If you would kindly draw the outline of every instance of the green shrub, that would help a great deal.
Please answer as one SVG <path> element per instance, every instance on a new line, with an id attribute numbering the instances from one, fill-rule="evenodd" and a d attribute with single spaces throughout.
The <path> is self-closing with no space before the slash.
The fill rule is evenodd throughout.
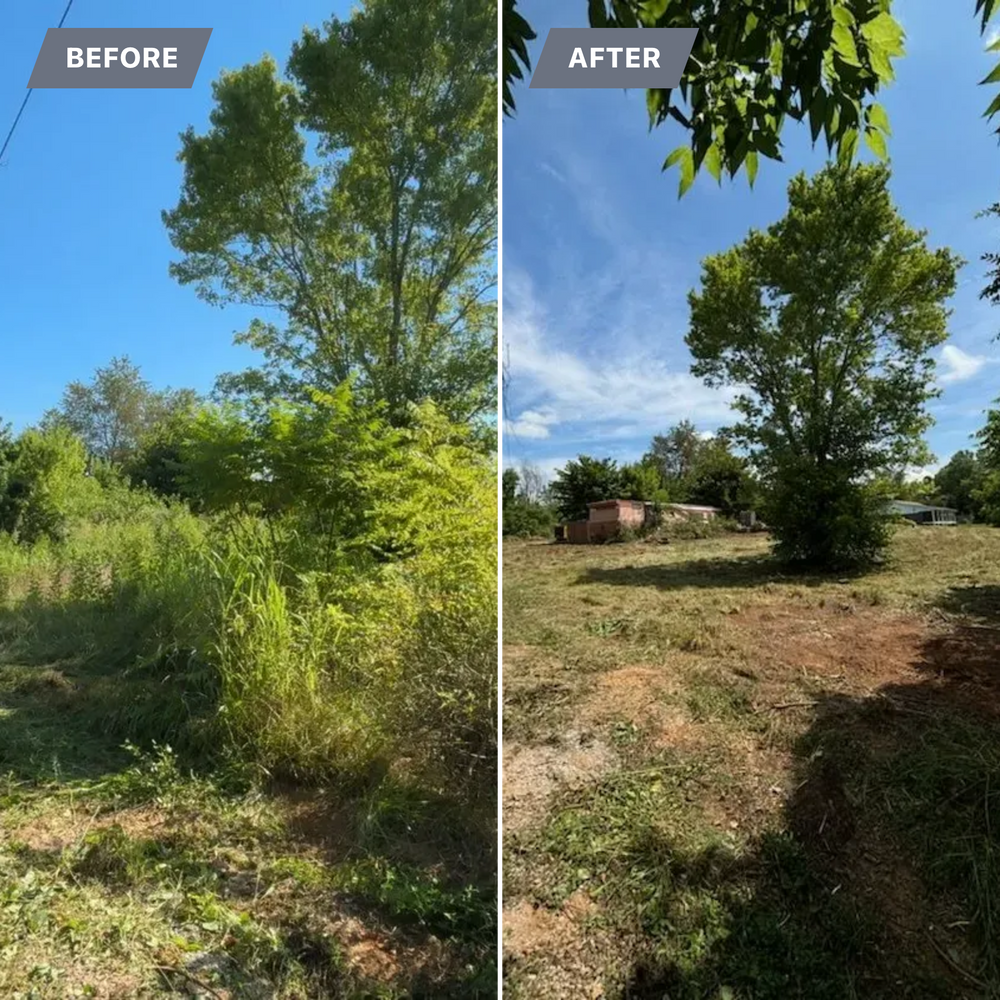
<path id="1" fill-rule="evenodd" d="M 87 516 L 100 501 L 101 483 L 85 475 L 87 456 L 82 442 L 65 428 L 56 427 L 47 431 L 27 430 L 13 444 L 5 469 L 4 493 L 0 497 L 0 530 L 29 543 L 44 537 L 59 539 L 65 538 L 76 520 Z"/>
<path id="2" fill-rule="evenodd" d="M 718 516 L 709 520 L 693 517 L 672 518 L 663 522 L 656 532 L 657 539 L 669 541 L 692 540 L 713 538 L 736 530 L 736 522 L 729 519 Z"/>
<path id="3" fill-rule="evenodd" d="M 101 723 L 135 743 L 169 740 L 177 749 L 221 748 L 268 771 L 304 778 L 370 779 L 403 766 L 410 777 L 477 798 L 495 795 L 497 581 L 496 468 L 466 434 L 430 410 L 416 411 L 411 429 L 391 432 L 392 450 L 369 444 L 380 426 L 344 402 L 331 424 L 341 429 L 365 425 L 344 475 L 344 502 L 361 504 L 359 511 L 334 512 L 337 529 L 332 539 L 325 529 L 320 499 L 305 509 L 290 504 L 270 517 L 216 500 L 217 513 L 197 517 L 180 502 L 165 502 L 109 473 L 95 489 L 87 518 L 78 518 L 61 541 L 42 536 L 30 546 L 0 533 L 0 593 L 16 654 L 47 660 L 78 656 L 119 670 Z M 322 478 L 329 468 L 317 453 L 314 471 Z M 287 484 L 270 482 L 267 488 L 278 496 Z M 301 458 L 307 435 L 292 442 Z M 310 467 L 300 462 L 293 474 L 305 477 Z"/>
<path id="4" fill-rule="evenodd" d="M 764 515 L 775 540 L 775 554 L 783 561 L 794 567 L 840 570 L 859 569 L 876 563 L 889 542 L 892 527 L 886 513 L 886 497 L 877 486 L 847 481 L 833 469 L 825 475 L 808 466 L 796 466 L 795 470 L 785 470 L 778 476 L 770 494 Z"/>
<path id="5" fill-rule="evenodd" d="M 505 500 L 503 507 L 502 528 L 504 536 L 525 538 L 550 536 L 557 519 L 555 512 L 552 508 L 542 503 L 534 502 L 522 497 L 516 497 L 509 501 Z"/>

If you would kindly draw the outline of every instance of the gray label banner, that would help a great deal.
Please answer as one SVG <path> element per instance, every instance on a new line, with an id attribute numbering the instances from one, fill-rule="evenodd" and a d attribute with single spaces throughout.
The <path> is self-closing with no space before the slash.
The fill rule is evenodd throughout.
<path id="1" fill-rule="evenodd" d="M 697 35 L 698 28 L 554 28 L 549 31 L 530 83 L 530 88 L 555 89 L 656 88 L 675 88 L 679 83 Z"/>
<path id="2" fill-rule="evenodd" d="M 139 29 L 53 28 L 48 30 L 27 86 L 31 89 L 153 89 L 170 88 L 187 89 L 192 87 L 213 29 L 209 28 L 145 28 Z"/>

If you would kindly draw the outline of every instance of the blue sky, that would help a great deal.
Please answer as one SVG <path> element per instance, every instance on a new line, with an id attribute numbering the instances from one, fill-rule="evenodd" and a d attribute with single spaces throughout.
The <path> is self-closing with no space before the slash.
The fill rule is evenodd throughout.
<path id="1" fill-rule="evenodd" d="M 645 451 L 651 436 L 686 418 L 707 433 L 728 422 L 727 395 L 707 388 L 689 374 L 686 293 L 697 284 L 702 257 L 740 242 L 751 227 L 763 228 L 785 214 L 787 180 L 800 171 L 815 172 L 827 161 L 825 144 L 811 149 L 807 126 L 785 125 L 785 163 L 763 160 L 752 192 L 743 176 L 718 186 L 706 173 L 679 202 L 676 171 L 660 172 L 662 161 L 686 136 L 673 122 L 648 132 L 642 92 L 534 90 L 518 88 L 516 118 L 503 124 L 503 337 L 512 379 L 505 400 L 504 465 L 531 462 L 547 475 L 579 453 L 633 461 Z M 985 50 L 968 0 L 943 17 L 941 0 L 908 0 L 894 5 L 907 34 L 907 55 L 897 62 L 897 80 L 880 98 L 891 120 L 892 193 L 908 223 L 928 230 L 931 246 L 949 246 L 967 261 L 953 305 L 949 341 L 938 353 L 942 397 L 931 405 L 937 421 L 928 438 L 939 464 L 969 443 L 969 435 L 983 423 L 983 411 L 1000 392 L 1000 345 L 992 340 L 1000 328 L 1000 311 L 977 298 L 984 276 L 981 253 L 1000 249 L 1000 225 L 974 216 L 1000 197 L 1000 148 L 981 114 L 996 90 L 977 86 L 996 61 Z M 535 59 L 549 27 L 587 25 L 584 0 L 522 0 L 519 6 L 538 32 Z"/>
<path id="2" fill-rule="evenodd" d="M 192 90 L 40 90 L 33 94 L 0 168 L 0 269 L 4 294 L 0 298 L 0 419 L 23 428 L 57 402 L 67 381 L 85 378 L 115 355 L 128 354 L 155 385 L 209 390 L 219 373 L 244 368 L 254 355 L 232 345 L 233 333 L 245 327 L 253 313 L 248 309 L 210 307 L 167 275 L 173 252 L 160 219 L 161 210 L 175 206 L 180 191 L 179 134 L 190 124 L 203 131 L 211 108 L 211 84 L 223 69 L 235 69 L 270 52 L 282 65 L 303 27 L 349 13 L 350 3 L 333 0 L 240 0 L 177 0 L 155 6 L 123 0 L 75 0 L 65 27 L 210 27 L 214 29 Z M 30 3 L 5 5 L 0 64 L 0 131 L 5 135 L 17 111 L 46 30 L 59 22 L 66 0 L 34 0 Z"/>

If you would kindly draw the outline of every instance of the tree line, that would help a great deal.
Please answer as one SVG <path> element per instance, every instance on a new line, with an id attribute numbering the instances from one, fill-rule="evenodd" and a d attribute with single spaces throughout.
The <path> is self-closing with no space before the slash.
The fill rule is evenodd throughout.
<path id="1" fill-rule="evenodd" d="M 717 507 L 728 517 L 756 506 L 761 488 L 747 460 L 735 453 L 727 436 L 700 433 L 690 421 L 683 421 L 651 439 L 649 448 L 638 461 L 619 465 L 614 459 L 581 455 L 556 471 L 551 483 L 543 483 L 540 474 L 529 465 L 503 471 L 503 530 L 505 535 L 547 534 L 556 521 L 586 520 L 590 503 L 611 499 L 628 499 L 660 504 L 687 503 Z"/>
<path id="2" fill-rule="evenodd" d="M 963 516 L 1000 524 L 1000 412 L 990 411 L 976 450 L 957 453 L 932 480 L 910 483 L 907 470 L 932 464 L 925 434 L 933 422 L 927 404 L 940 394 L 933 352 L 948 338 L 948 307 L 963 261 L 949 249 L 931 247 L 927 233 L 907 225 L 891 199 L 888 167 L 832 163 L 811 178 L 801 174 L 789 182 L 787 214 L 764 231 L 752 230 L 740 244 L 703 260 L 700 286 L 689 294 L 689 325 L 685 341 L 693 357 L 692 372 L 711 386 L 735 389 L 735 422 L 710 442 L 701 441 L 688 424 L 656 439 L 640 462 L 622 467 L 582 457 L 559 472 L 549 490 L 552 508 L 561 518 L 585 517 L 587 502 L 618 494 L 623 498 L 693 500 L 732 510 L 741 504 L 757 504 L 772 531 L 777 557 L 792 566 L 834 569 L 867 566 L 881 559 L 892 529 L 886 501 L 914 496 L 955 507 Z"/>

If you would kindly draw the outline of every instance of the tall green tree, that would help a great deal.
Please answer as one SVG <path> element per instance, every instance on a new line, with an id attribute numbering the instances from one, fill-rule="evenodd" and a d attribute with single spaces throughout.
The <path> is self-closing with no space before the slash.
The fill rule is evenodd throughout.
<path id="1" fill-rule="evenodd" d="M 982 472 L 982 479 L 973 495 L 980 517 L 992 525 L 1000 525 L 1000 410 L 995 408 L 987 412 L 987 422 L 976 436 L 980 444 L 978 456 Z"/>
<path id="2" fill-rule="evenodd" d="M 505 507 L 515 501 L 518 495 L 520 480 L 520 476 L 516 469 L 508 468 L 503 471 L 501 480 L 502 490 L 502 502 Z"/>
<path id="3" fill-rule="evenodd" d="M 558 470 L 550 487 L 550 494 L 560 517 L 566 520 L 583 520 L 588 518 L 588 503 L 620 498 L 624 488 L 622 473 L 615 461 L 609 458 L 597 459 L 582 455 L 575 460 L 569 461 L 562 469 Z"/>
<path id="4" fill-rule="evenodd" d="M 643 462 L 654 466 L 660 474 L 663 484 L 671 494 L 680 500 L 686 492 L 687 482 L 706 443 L 690 421 L 684 420 L 662 434 L 653 436 L 649 449 L 643 458 Z"/>
<path id="5" fill-rule="evenodd" d="M 64 391 L 60 405 L 43 416 L 43 427 L 63 425 L 80 438 L 91 453 L 111 461 L 122 461 L 132 452 L 146 426 L 148 404 L 152 396 L 151 387 L 143 378 L 137 366 L 124 356 L 113 358 L 108 365 L 97 369 L 89 384 L 79 381 L 71 382 Z"/>
<path id="6" fill-rule="evenodd" d="M 43 430 L 30 428 L 13 441 L 8 438 L 5 448 L 6 469 L 4 489 L 0 497 L 0 529 L 21 541 L 30 543 L 44 537 L 60 540 L 65 537 L 72 521 L 93 509 L 99 501 L 101 487 L 95 479 L 86 476 L 87 452 L 83 442 L 65 426 L 56 426 Z"/>
<path id="7" fill-rule="evenodd" d="M 786 121 L 808 122 L 814 143 L 821 135 L 842 161 L 852 161 L 862 142 L 884 160 L 890 128 L 885 110 L 874 98 L 895 78 L 894 60 L 904 54 L 904 32 L 892 15 L 893 0 L 755 0 L 751 3 L 722 0 L 587 0 L 591 27 L 696 27 L 700 30 L 678 89 L 647 90 L 647 107 L 651 128 L 670 120 L 684 128 L 688 141 L 669 155 L 663 167 L 678 167 L 682 196 L 703 167 L 718 181 L 724 172 L 733 177 L 743 168 L 752 185 L 762 157 L 780 161 L 782 132 Z M 504 8 L 504 76 L 505 110 L 513 111 L 512 87 L 522 76 L 521 67 L 530 68 L 525 42 L 535 36 L 531 27 L 509 1 Z M 1000 8 L 1000 0 L 975 0 L 981 35 Z M 1000 111 L 1000 95 L 992 100 L 985 114 L 991 118 Z M 1000 66 L 981 83 L 991 85 L 1000 82 Z"/>
<path id="8" fill-rule="evenodd" d="M 0 422 L 0 530 L 9 530 L 9 516 L 6 512 L 10 499 L 8 489 L 14 469 L 14 464 L 17 457 L 17 443 L 9 424 Z"/>
<path id="9" fill-rule="evenodd" d="M 653 464 L 640 460 L 641 461 L 623 465 L 620 470 L 621 478 L 621 498 L 651 502 L 660 499 L 664 499 L 664 493 L 662 487 L 662 480 L 658 470 Z"/>
<path id="10" fill-rule="evenodd" d="M 320 31 L 308 29 L 293 47 L 284 80 L 271 58 L 222 75 L 213 88 L 215 104 L 207 133 L 187 129 L 182 138 L 183 187 L 179 204 L 163 218 L 181 258 L 170 267 L 174 277 L 213 303 L 235 302 L 278 309 L 285 323 L 257 319 L 236 339 L 262 352 L 263 366 L 222 379 L 222 389 L 249 397 L 308 399 L 308 388 L 331 392 L 352 375 L 360 396 L 386 401 L 395 420 L 405 421 L 408 403 L 432 399 L 453 419 L 464 420 L 493 409 L 496 393 L 496 320 L 497 144 L 496 18 L 480 0 L 433 0 L 419 4 L 369 0 L 347 20 L 334 18 Z"/>
<path id="11" fill-rule="evenodd" d="M 59 406 L 43 415 L 43 428 L 62 426 L 81 439 L 91 455 L 116 464 L 122 463 L 134 457 L 143 439 L 160 423 L 169 419 L 173 412 L 191 405 L 197 398 L 191 390 L 154 390 L 142 375 L 140 369 L 126 356 L 114 357 L 108 365 L 97 369 L 89 382 L 74 381 L 67 386 Z"/>
<path id="12" fill-rule="evenodd" d="M 732 453 L 725 438 L 714 438 L 703 442 L 688 479 L 687 499 L 696 504 L 702 504 L 719 508 L 728 516 L 754 508 L 758 499 L 758 487 L 747 460 Z"/>
<path id="13" fill-rule="evenodd" d="M 204 404 L 197 395 L 188 390 L 170 394 L 159 406 L 153 406 L 153 415 L 134 452 L 123 464 L 122 468 L 131 484 L 144 486 L 161 496 L 192 498 L 185 484 L 183 448 Z"/>
<path id="14" fill-rule="evenodd" d="M 981 487 L 984 471 L 979 458 L 974 451 L 962 450 L 955 453 L 949 461 L 933 477 L 934 492 L 942 505 L 954 508 L 960 515 L 976 517 L 978 513 L 978 504 L 974 496 Z"/>
<path id="15" fill-rule="evenodd" d="M 502 477 L 502 535 L 507 536 L 517 536 L 524 537 L 549 535 L 555 521 L 555 513 L 551 506 L 542 499 L 543 492 L 534 484 L 525 480 L 524 473 L 512 468 L 504 469 Z M 529 476 L 538 473 L 532 467 L 526 466 Z"/>
<path id="16" fill-rule="evenodd" d="M 925 465 L 928 457 L 922 435 L 931 422 L 924 405 L 935 394 L 931 349 L 947 338 L 947 300 L 954 292 L 960 260 L 947 249 L 930 250 L 923 233 L 910 228 L 898 214 L 888 192 L 889 173 L 884 167 L 830 167 L 810 179 L 801 174 L 789 184 L 789 212 L 765 232 L 752 231 L 742 244 L 703 261 L 701 289 L 690 294 L 690 328 L 686 340 L 695 360 L 692 370 L 710 385 L 744 387 L 733 405 L 742 419 L 732 430 L 736 441 L 746 445 L 772 491 L 768 519 L 775 529 L 778 554 L 792 562 L 826 566 L 867 563 L 878 555 L 886 541 L 880 501 L 868 485 L 878 474 L 907 465 Z"/>

